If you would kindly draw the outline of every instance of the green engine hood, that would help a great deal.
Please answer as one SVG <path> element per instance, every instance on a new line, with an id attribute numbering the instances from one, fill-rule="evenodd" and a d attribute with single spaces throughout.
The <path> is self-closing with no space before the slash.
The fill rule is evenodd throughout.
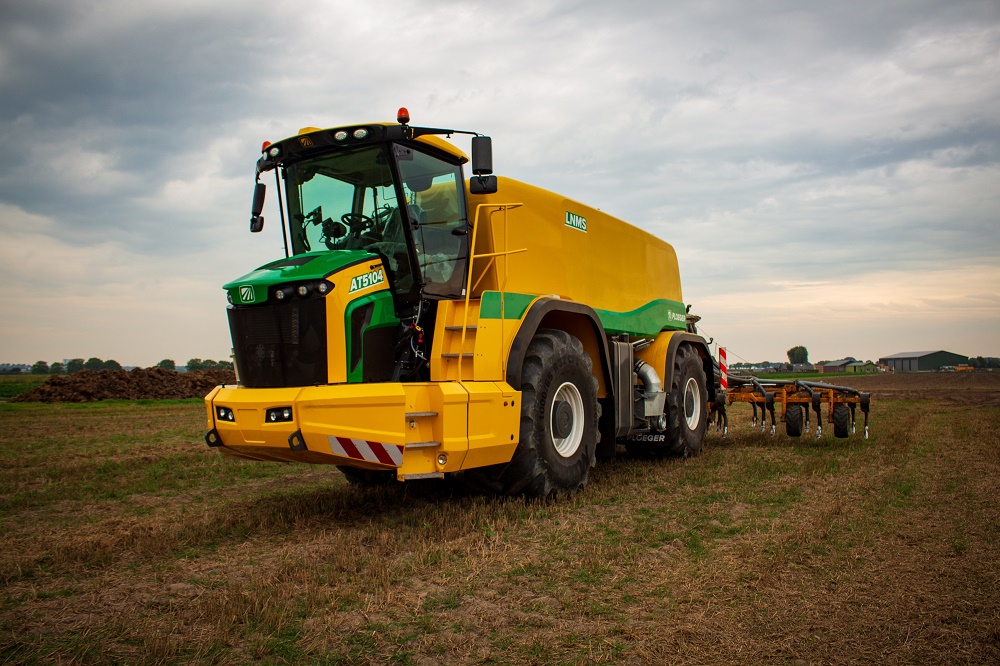
<path id="1" fill-rule="evenodd" d="M 304 253 L 269 263 L 223 286 L 229 294 L 232 303 L 239 305 L 255 303 L 262 303 L 266 301 L 269 287 L 280 284 L 320 280 L 336 273 L 346 267 L 360 262 L 378 260 L 378 256 L 363 250 L 337 250 Z M 253 293 L 251 298 L 249 293 L 251 288 Z"/>

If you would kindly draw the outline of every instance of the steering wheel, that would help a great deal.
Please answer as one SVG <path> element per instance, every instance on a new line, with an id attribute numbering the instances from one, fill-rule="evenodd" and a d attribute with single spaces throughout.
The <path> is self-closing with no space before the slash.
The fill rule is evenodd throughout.
<path id="1" fill-rule="evenodd" d="M 342 215 L 341 222 L 347 226 L 355 238 L 360 238 L 361 234 L 375 226 L 375 222 L 372 218 L 360 213 L 349 212 Z"/>

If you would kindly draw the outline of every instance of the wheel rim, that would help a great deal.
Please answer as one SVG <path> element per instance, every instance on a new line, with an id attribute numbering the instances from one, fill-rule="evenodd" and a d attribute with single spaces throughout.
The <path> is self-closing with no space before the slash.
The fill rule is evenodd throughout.
<path id="1" fill-rule="evenodd" d="M 684 391 L 684 413 L 687 426 L 689 430 L 696 430 L 699 424 L 701 413 L 701 403 L 700 388 L 696 379 L 692 377 L 687 380 Z"/>
<path id="2" fill-rule="evenodd" d="M 550 405 L 549 416 L 550 433 L 552 433 L 552 440 L 557 453 L 564 458 L 570 457 L 578 450 L 583 438 L 584 422 L 584 413 L 583 400 L 578 388 L 573 383 L 565 382 L 559 386 Z M 564 437 L 557 437 L 555 433 L 559 430 L 555 424 L 556 407 L 560 402 L 567 403 L 572 420 L 568 434 Z"/>

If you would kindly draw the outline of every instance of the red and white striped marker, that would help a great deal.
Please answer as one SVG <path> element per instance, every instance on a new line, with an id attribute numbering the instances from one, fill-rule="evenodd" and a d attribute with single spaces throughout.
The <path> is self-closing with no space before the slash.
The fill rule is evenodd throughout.
<path id="1" fill-rule="evenodd" d="M 403 446 L 373 442 L 361 439 L 355 439 L 343 437 L 330 436 L 328 437 L 332 452 L 336 455 L 344 456 L 365 461 L 398 467 L 401 465 L 403 454 Z"/>
<path id="2" fill-rule="evenodd" d="M 719 351 L 720 381 L 721 390 L 728 390 L 728 383 L 727 360 L 726 349 L 720 346 Z"/>

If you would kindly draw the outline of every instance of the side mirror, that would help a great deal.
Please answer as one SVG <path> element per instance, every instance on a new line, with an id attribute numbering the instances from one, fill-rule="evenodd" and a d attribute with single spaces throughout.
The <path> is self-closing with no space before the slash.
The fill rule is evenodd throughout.
<path id="1" fill-rule="evenodd" d="M 471 146 L 472 152 L 472 173 L 477 176 L 485 176 L 493 173 L 492 154 L 492 147 L 491 138 L 487 136 L 476 136 L 472 138 Z"/>
<path id="2" fill-rule="evenodd" d="M 252 207 L 250 225 L 250 232 L 255 233 L 262 231 L 264 224 L 264 219 L 261 214 L 265 198 L 266 188 L 265 183 L 257 182 L 255 185 Z"/>
<path id="3" fill-rule="evenodd" d="M 473 176 L 470 180 L 470 193 L 474 195 L 487 194 L 495 194 L 498 190 L 497 176 L 493 175 L 486 176 Z"/>
<path id="4" fill-rule="evenodd" d="M 257 182 L 255 186 L 251 213 L 252 217 L 260 216 L 262 211 L 265 198 L 266 188 L 265 183 Z"/>

